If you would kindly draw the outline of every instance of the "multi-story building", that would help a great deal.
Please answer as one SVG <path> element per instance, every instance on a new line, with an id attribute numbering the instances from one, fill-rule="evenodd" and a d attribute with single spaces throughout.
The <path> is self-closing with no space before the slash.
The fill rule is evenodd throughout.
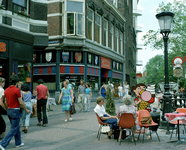
<path id="1" fill-rule="evenodd" d="M 81 79 L 91 84 L 95 97 L 103 81 L 107 84 L 110 82 L 117 83 L 123 83 L 126 79 L 130 84 L 130 76 L 131 72 L 135 71 L 136 55 L 135 56 L 136 45 L 135 34 L 133 26 L 132 1 L 126 0 L 72 0 L 48 0 L 48 17 L 47 19 L 48 23 L 49 45 L 44 51 L 37 50 L 33 53 L 36 57 L 33 69 L 34 81 L 34 85 L 38 78 L 42 77 L 51 91 L 60 91 L 62 81 L 67 79 L 75 85 L 75 90 L 77 90 L 80 80 Z"/>
<path id="2" fill-rule="evenodd" d="M 11 74 L 17 74 L 22 82 L 30 82 L 30 86 L 32 90 L 32 70 L 33 54 L 34 50 L 41 50 L 45 49 L 48 45 L 47 22 L 47 3 L 43 3 L 43 0 L 0 0 L 0 76 L 6 78 L 6 88 L 9 84 L 9 78 Z"/>

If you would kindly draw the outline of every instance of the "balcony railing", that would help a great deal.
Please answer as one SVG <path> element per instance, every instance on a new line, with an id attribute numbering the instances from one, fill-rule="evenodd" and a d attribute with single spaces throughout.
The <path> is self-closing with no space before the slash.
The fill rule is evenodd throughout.
<path id="1" fill-rule="evenodd" d="M 142 16 L 142 10 L 137 9 L 133 9 L 133 15 Z"/>

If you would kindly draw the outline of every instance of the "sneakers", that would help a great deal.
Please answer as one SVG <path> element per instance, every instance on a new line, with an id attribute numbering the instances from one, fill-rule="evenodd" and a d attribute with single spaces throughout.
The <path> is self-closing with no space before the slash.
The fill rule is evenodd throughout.
<path id="1" fill-rule="evenodd" d="M 72 121 L 72 118 L 69 118 L 70 121 Z"/>
<path id="2" fill-rule="evenodd" d="M 3 148 L 0 144 L 0 149 L 3 150 L 5 150 L 5 148 Z"/>
<path id="3" fill-rule="evenodd" d="M 18 148 L 24 146 L 24 143 L 19 144 L 21 145 L 16 146 L 16 148 Z"/>
<path id="4" fill-rule="evenodd" d="M 64 121 L 67 122 L 67 119 Z"/>

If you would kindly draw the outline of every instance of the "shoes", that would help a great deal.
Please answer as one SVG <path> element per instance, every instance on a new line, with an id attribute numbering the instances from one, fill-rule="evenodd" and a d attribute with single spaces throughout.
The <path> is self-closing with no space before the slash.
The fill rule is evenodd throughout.
<path id="1" fill-rule="evenodd" d="M 81 109 L 77 112 L 81 112 L 83 110 Z"/>
<path id="2" fill-rule="evenodd" d="M 46 125 L 44 124 L 41 126 L 46 127 Z"/>
<path id="3" fill-rule="evenodd" d="M 67 122 L 67 119 L 64 121 Z"/>
<path id="4" fill-rule="evenodd" d="M 134 139 L 135 139 L 136 142 L 137 140 L 137 138 L 135 138 L 133 139 L 133 136 L 131 140 L 133 141 L 131 142 L 134 142 Z"/>
<path id="5" fill-rule="evenodd" d="M 41 123 L 38 123 L 37 126 L 41 126 Z"/>
<path id="6" fill-rule="evenodd" d="M 25 133 L 27 133 L 27 129 L 25 129 L 21 130 Z"/>
<path id="7" fill-rule="evenodd" d="M 16 148 L 18 148 L 24 146 L 24 143 L 19 144 L 21 145 L 16 146 Z"/>
<path id="8" fill-rule="evenodd" d="M 69 118 L 70 121 L 72 121 L 72 118 Z"/>
<path id="9" fill-rule="evenodd" d="M 5 148 L 3 148 L 0 144 L 0 149 L 3 150 L 5 150 Z"/>

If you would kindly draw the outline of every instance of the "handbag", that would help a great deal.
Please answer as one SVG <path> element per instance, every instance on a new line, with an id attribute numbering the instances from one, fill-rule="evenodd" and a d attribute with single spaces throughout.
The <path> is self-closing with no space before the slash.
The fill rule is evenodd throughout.
<path id="1" fill-rule="evenodd" d="M 76 113 L 75 106 L 74 104 L 71 104 L 70 113 L 72 115 Z"/>
<path id="2" fill-rule="evenodd" d="M 140 120 L 141 124 L 151 124 L 152 122 L 151 117 L 144 117 Z"/>

